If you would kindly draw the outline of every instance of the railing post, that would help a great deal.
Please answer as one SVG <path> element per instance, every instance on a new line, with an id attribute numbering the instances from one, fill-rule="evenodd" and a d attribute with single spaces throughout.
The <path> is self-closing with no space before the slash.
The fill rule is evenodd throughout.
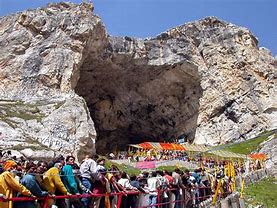
<path id="1" fill-rule="evenodd" d="M 183 206 L 186 205 L 186 189 L 187 188 L 183 189 L 183 194 L 182 197 L 183 195 L 182 204 Z"/>
<path id="2" fill-rule="evenodd" d="M 161 190 L 158 190 L 158 194 L 157 199 L 158 208 L 160 207 L 161 199 Z"/>
<path id="3" fill-rule="evenodd" d="M 49 196 L 46 196 L 44 201 L 43 208 L 48 208 L 48 200 Z"/>
<path id="4" fill-rule="evenodd" d="M 123 193 L 119 193 L 118 198 L 117 204 L 117 208 L 120 208 L 122 200 Z"/>

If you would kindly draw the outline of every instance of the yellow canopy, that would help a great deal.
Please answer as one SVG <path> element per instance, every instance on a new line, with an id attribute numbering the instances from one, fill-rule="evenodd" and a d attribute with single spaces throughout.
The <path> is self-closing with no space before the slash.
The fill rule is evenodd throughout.
<path id="1" fill-rule="evenodd" d="M 144 148 L 140 146 L 135 144 L 130 144 L 127 146 L 131 146 L 139 149 L 143 149 Z"/>
<path id="2" fill-rule="evenodd" d="M 209 153 L 216 155 L 220 157 L 229 158 L 237 158 L 246 159 L 247 157 L 247 155 L 239 154 L 240 153 L 235 153 L 223 150 L 216 150 L 212 151 L 209 151 Z"/>
<path id="3" fill-rule="evenodd" d="M 210 148 L 203 145 L 199 145 L 186 143 L 181 145 L 187 150 L 185 151 L 198 152 L 205 152 L 209 150 Z"/>

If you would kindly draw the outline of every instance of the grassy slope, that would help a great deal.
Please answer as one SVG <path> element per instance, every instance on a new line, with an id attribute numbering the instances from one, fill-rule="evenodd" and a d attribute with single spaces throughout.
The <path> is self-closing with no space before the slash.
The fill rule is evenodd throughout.
<path id="1" fill-rule="evenodd" d="M 170 172 L 172 172 L 177 168 L 178 168 L 183 171 L 187 170 L 186 169 L 185 167 L 173 166 L 160 166 L 156 168 L 158 169 L 156 170 L 166 170 Z"/>
<path id="2" fill-rule="evenodd" d="M 276 136 L 276 130 L 272 130 L 274 131 L 266 132 L 255 138 L 247 141 L 236 144 L 231 145 L 224 148 L 224 150 L 230 151 L 232 152 L 244 154 L 248 154 L 258 149 L 259 145 L 260 144 L 264 141 L 268 139 L 268 137 L 275 133 L 275 138 Z M 108 160 L 106 160 L 106 167 L 109 168 L 110 168 L 112 164 L 116 165 L 121 171 L 125 171 L 126 172 L 130 175 L 134 174 L 138 175 L 142 171 L 138 169 L 131 166 L 129 166 L 125 164 L 120 164 L 114 163 Z M 162 166 L 157 168 L 157 169 L 162 170 L 167 170 L 171 172 L 177 167 L 175 166 Z"/>
<path id="3" fill-rule="evenodd" d="M 250 207 L 250 203 L 252 205 L 257 205 L 261 204 L 265 206 L 264 207 L 268 208 L 272 208 L 277 207 L 277 180 L 273 178 L 267 178 L 254 184 L 252 184 L 248 187 L 245 189 L 247 207 Z M 263 142 L 267 140 L 270 136 L 274 134 L 276 139 L 276 130 L 273 130 L 269 132 L 266 132 L 255 138 L 247 141 L 236 144 L 231 145 L 224 148 L 224 150 L 243 154 L 250 154 L 250 153 L 259 149 L 259 145 Z"/>
<path id="4" fill-rule="evenodd" d="M 260 181 L 247 187 L 245 191 L 246 197 L 246 201 L 248 205 L 256 205 L 260 204 L 267 208 L 272 208 L 277 207 L 277 179 L 270 177 L 272 178 L 267 178 Z"/>
<path id="5" fill-rule="evenodd" d="M 260 144 L 266 140 L 269 139 L 267 138 L 273 134 L 275 134 L 275 139 L 276 137 L 276 130 L 272 130 L 272 131 L 264 133 L 257 137 L 253 139 L 248 140 L 240 143 L 231 145 L 224 148 L 224 150 L 234 152 L 234 153 L 249 154 L 254 151 L 258 149 Z"/>
<path id="6" fill-rule="evenodd" d="M 121 164 L 115 163 L 111 161 L 106 158 L 105 157 L 106 161 L 105 167 L 108 169 L 113 165 L 117 166 L 120 170 L 125 172 L 129 175 L 133 175 L 133 174 L 137 175 L 141 173 L 141 170 L 138 169 L 131 166 L 129 166 L 125 164 Z"/>
<path id="7" fill-rule="evenodd" d="M 144 170 L 141 170 L 131 166 L 125 164 L 121 164 L 115 163 L 105 158 L 106 159 L 106 163 L 105 165 L 108 170 L 112 165 L 118 166 L 117 167 L 122 171 L 124 171 L 129 175 L 135 174 L 136 175 L 140 174 L 141 172 L 148 171 L 152 171 L 148 169 Z M 168 170 L 166 171 L 172 172 L 177 168 L 177 166 L 160 166 L 155 169 L 160 170 Z M 180 169 L 183 171 L 187 169 L 184 167 L 178 167 Z"/>

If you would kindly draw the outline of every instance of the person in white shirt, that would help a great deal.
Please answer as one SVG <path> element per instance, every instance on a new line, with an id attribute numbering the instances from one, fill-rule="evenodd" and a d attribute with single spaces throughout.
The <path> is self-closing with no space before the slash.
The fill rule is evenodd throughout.
<path id="1" fill-rule="evenodd" d="M 182 182 L 181 175 L 181 170 L 178 168 L 176 168 L 174 172 L 172 174 L 173 180 L 173 184 L 174 188 L 178 189 L 175 192 L 174 190 L 175 197 L 175 201 L 178 201 L 176 202 L 175 203 L 175 208 L 181 208 L 183 203 L 182 201 L 181 203 L 182 199 L 182 190 L 186 189 L 185 188 Z"/>
<path id="2" fill-rule="evenodd" d="M 157 204 L 157 200 L 158 190 L 159 190 L 161 186 L 159 178 L 158 179 L 157 174 L 154 170 L 152 173 L 152 177 L 148 178 L 147 183 L 149 190 L 149 201 L 148 205 L 152 208 L 154 208 L 157 206 L 150 206 L 153 205 Z"/>
<path id="3" fill-rule="evenodd" d="M 118 182 L 124 189 L 129 190 L 138 190 L 130 184 L 130 181 L 128 177 L 126 172 L 122 172 L 121 177 L 118 181 Z"/>
<path id="4" fill-rule="evenodd" d="M 97 164 L 94 159 L 91 159 L 94 157 L 96 160 L 95 156 L 90 156 L 86 156 L 85 161 L 84 159 L 81 165 L 80 164 L 81 181 L 85 188 L 86 188 L 90 191 L 94 190 L 93 189 L 93 182 L 97 177 Z M 91 198 L 82 198 L 81 200 L 85 208 L 89 208 L 91 202 Z"/>
<path id="5" fill-rule="evenodd" d="M 130 180 L 126 172 L 122 172 L 121 174 L 121 178 L 118 181 L 119 184 L 127 191 L 137 191 L 138 189 L 131 185 Z M 131 198 L 132 196 L 130 195 L 126 195 L 128 196 L 123 196 L 122 199 L 122 207 L 127 207 L 129 208 L 131 205 Z"/>

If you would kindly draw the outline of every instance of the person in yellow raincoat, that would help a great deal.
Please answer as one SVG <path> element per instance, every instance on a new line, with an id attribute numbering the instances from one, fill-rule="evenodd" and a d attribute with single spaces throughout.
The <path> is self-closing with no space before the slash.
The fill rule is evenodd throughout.
<path id="1" fill-rule="evenodd" d="M 0 194 L 2 194 L 8 198 L 12 198 L 14 192 L 18 192 L 22 194 L 22 195 L 31 196 L 32 196 L 31 192 L 25 187 L 18 182 L 15 178 L 15 175 L 14 170 L 15 172 L 17 166 L 16 162 L 12 161 L 13 160 L 9 160 L 5 162 L 4 166 L 4 170 L 5 170 L 0 176 Z M 0 201 L 0 208 L 12 208 L 13 206 L 13 202 L 11 201 Z"/>
<path id="2" fill-rule="evenodd" d="M 71 195 L 67 190 L 63 183 L 59 174 L 63 166 L 62 163 L 57 163 L 45 173 L 43 180 L 43 184 L 44 186 L 50 194 L 54 195 L 57 191 L 62 194 L 65 195 Z M 50 206 L 54 204 L 54 200 L 53 199 L 49 199 L 48 201 L 48 205 Z"/>

